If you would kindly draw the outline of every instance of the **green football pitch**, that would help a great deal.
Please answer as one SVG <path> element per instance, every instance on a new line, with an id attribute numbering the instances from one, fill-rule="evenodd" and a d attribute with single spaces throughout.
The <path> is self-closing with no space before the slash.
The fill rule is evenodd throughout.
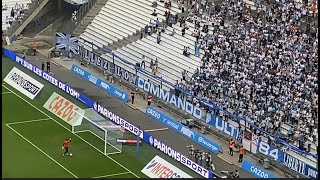
<path id="1" fill-rule="evenodd" d="M 193 177 L 200 177 L 199 175 L 147 144 L 143 143 L 138 154 L 135 146 L 124 145 L 122 148 L 122 153 L 106 156 L 102 152 L 104 142 L 92 134 L 87 132 L 73 134 L 71 131 L 71 126 L 44 108 L 43 105 L 50 96 L 55 92 L 82 108 L 87 108 L 81 103 L 57 88 L 16 63 L 6 58 L 2 57 L 2 80 L 14 66 L 26 73 L 44 85 L 44 87 L 33 101 L 9 85 L 2 82 L 2 177 L 5 178 L 148 178 L 141 171 L 146 164 L 156 155 L 158 155 L 188 174 Z M 74 156 L 62 156 L 63 151 L 61 148 L 63 141 L 67 137 L 72 139 L 70 151 Z M 127 131 L 124 137 L 134 139 L 135 137 Z"/>

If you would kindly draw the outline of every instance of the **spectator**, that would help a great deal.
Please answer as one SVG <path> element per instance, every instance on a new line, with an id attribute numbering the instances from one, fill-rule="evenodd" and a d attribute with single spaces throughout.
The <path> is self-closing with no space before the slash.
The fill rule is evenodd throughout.
<path id="1" fill-rule="evenodd" d="M 174 28 L 173 31 L 168 35 L 173 36 L 176 34 L 175 29 Z"/>
<path id="2" fill-rule="evenodd" d="M 248 117 L 256 122 L 256 125 L 273 134 L 278 134 L 282 124 L 293 124 L 293 128 L 288 132 L 288 137 L 291 141 L 296 135 L 309 137 L 313 130 L 298 131 L 302 125 L 306 127 L 311 126 L 316 127 L 317 122 L 312 120 L 317 118 L 317 93 L 318 89 L 317 82 L 318 45 L 317 32 L 318 27 L 309 18 L 317 15 L 307 10 L 306 6 L 299 5 L 298 1 L 277 1 L 271 6 L 263 8 L 257 12 L 257 16 L 253 16 L 242 1 L 236 0 L 234 1 L 224 1 L 206 16 L 205 12 L 200 16 L 202 7 L 195 3 L 188 14 L 187 21 L 194 23 L 196 28 L 192 27 L 193 35 L 201 44 L 201 50 L 205 51 L 198 72 L 194 74 L 190 80 L 184 84 L 188 91 L 193 92 L 197 98 L 209 100 L 222 107 L 234 110 L 234 114 Z M 262 2 L 255 2 L 261 7 Z M 235 22 L 228 22 L 230 18 Z M 182 31 L 183 36 L 185 32 L 184 27 Z M 201 27 L 203 32 L 198 32 Z"/>
<path id="3" fill-rule="evenodd" d="M 152 7 L 155 8 L 157 7 L 157 2 L 154 0 L 152 4 Z"/>
<path id="4" fill-rule="evenodd" d="M 165 0 L 164 7 L 170 9 L 171 9 L 171 0 L 167 0 L 166 2 Z"/>
<path id="5" fill-rule="evenodd" d="M 159 33 L 157 36 L 157 44 L 160 44 L 161 40 L 161 35 Z"/>
<path id="6" fill-rule="evenodd" d="M 14 18 L 15 16 L 15 12 L 13 8 L 12 7 L 11 13 L 11 17 Z"/>
<path id="7" fill-rule="evenodd" d="M 151 15 L 156 16 L 157 16 L 157 14 L 156 9 L 154 9 Z"/>

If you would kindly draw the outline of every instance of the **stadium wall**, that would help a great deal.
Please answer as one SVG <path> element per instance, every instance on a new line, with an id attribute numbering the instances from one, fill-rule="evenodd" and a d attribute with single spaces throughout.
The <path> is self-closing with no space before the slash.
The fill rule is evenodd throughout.
<path id="1" fill-rule="evenodd" d="M 101 106 L 96 102 L 95 102 L 85 95 L 76 91 L 76 90 L 64 83 L 53 77 L 47 73 L 43 71 L 35 65 L 20 57 L 13 52 L 7 49 L 3 48 L 3 54 L 11 60 L 19 64 L 44 79 L 58 88 L 61 89 L 73 97 L 85 104 L 90 108 L 93 108 L 95 111 L 119 125 L 135 135 L 138 135 L 147 143 L 161 151 L 170 157 L 174 159 L 200 175 L 206 178 L 215 178 L 219 177 L 211 171 L 206 170 L 206 169 L 189 159 L 185 156 L 179 152 L 173 149 L 154 137 L 136 127 L 120 117 L 107 109 Z"/>

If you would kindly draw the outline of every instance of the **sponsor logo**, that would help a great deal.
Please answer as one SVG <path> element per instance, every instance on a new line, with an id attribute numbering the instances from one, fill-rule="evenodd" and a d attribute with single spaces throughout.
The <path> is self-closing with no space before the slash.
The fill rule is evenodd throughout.
<path id="1" fill-rule="evenodd" d="M 208 147 L 213 151 L 219 151 L 219 149 L 214 145 L 207 141 L 202 137 L 201 136 L 198 138 L 198 142 L 202 144 L 204 144 Z"/>
<path id="2" fill-rule="evenodd" d="M 123 95 L 123 94 L 115 89 L 114 92 L 114 93 L 120 97 L 124 96 Z"/>
<path id="3" fill-rule="evenodd" d="M 140 171 L 143 173 L 147 175 L 148 177 L 153 178 L 192 178 L 191 176 L 182 171 L 178 168 L 171 164 L 165 160 L 158 156 L 156 156 Z"/>
<path id="4" fill-rule="evenodd" d="M 97 105 L 96 101 L 93 105 L 93 109 L 96 110 L 97 110 Z"/>
<path id="5" fill-rule="evenodd" d="M 210 172 L 196 163 L 189 159 L 185 156 L 177 151 L 168 146 L 155 138 L 154 137 L 150 138 L 151 136 L 147 137 L 144 137 L 149 139 L 149 143 L 154 147 L 155 147 L 172 158 L 186 166 L 202 176 L 207 178 L 212 177 L 214 177 L 214 175 Z M 144 135 L 148 136 L 148 134 L 146 134 Z M 153 140 L 150 140 L 151 139 Z"/>
<path id="6" fill-rule="evenodd" d="M 107 84 L 101 81 L 101 82 L 100 86 L 107 90 L 111 89 L 109 88 L 111 87 Z"/>
<path id="7" fill-rule="evenodd" d="M 248 172 L 259 178 L 278 178 L 278 177 L 272 174 L 264 169 L 259 167 L 252 163 L 246 160 L 243 160 L 242 164 L 241 165 L 242 169 L 243 169 Z"/>
<path id="8" fill-rule="evenodd" d="M 120 117 L 112 112 L 108 110 L 109 109 L 103 107 L 98 104 L 97 105 L 96 112 L 100 113 L 102 115 L 106 118 L 112 121 L 118 125 L 119 125 L 130 132 L 136 135 L 138 135 L 140 130 L 140 138 L 143 138 L 143 131 L 133 125 Z"/>
<path id="9" fill-rule="evenodd" d="M 153 137 L 151 135 L 149 138 L 149 142 L 152 146 L 154 142 L 153 140 Z"/>
<path id="10" fill-rule="evenodd" d="M 5 78 L 4 81 L 8 84 L 16 89 L 31 99 L 34 99 L 41 90 L 42 89 L 44 85 L 34 79 L 25 73 L 18 69 L 19 68 L 14 67 L 8 74 Z"/>
<path id="11" fill-rule="evenodd" d="M 205 148 L 211 151 L 216 154 L 219 154 L 221 149 L 220 145 L 210 140 L 198 133 L 191 130 L 185 126 L 171 118 L 164 114 L 150 107 L 147 107 L 146 111 L 146 115 L 147 114 L 152 117 L 169 127 L 173 129 L 179 133 L 186 136 L 193 141 L 199 144 Z"/>
<path id="12" fill-rule="evenodd" d="M 91 82 L 99 87 L 103 89 L 112 95 L 126 102 L 128 101 L 129 96 L 124 92 L 117 88 L 111 84 L 105 82 L 101 79 L 95 76 L 83 69 L 74 65 L 71 67 L 71 71 L 74 73 Z"/>
<path id="13" fill-rule="evenodd" d="M 43 106 L 45 108 L 49 111 L 57 116 L 63 120 L 71 125 L 75 126 L 76 125 L 80 125 L 81 123 L 82 118 L 85 112 L 84 110 L 79 107 L 63 97 L 58 94 L 54 92 L 46 102 Z"/>
<path id="14" fill-rule="evenodd" d="M 189 129 L 188 129 L 183 126 L 182 127 L 180 132 L 185 135 L 189 137 L 190 138 L 194 138 L 195 134 L 194 136 L 194 132 L 193 132 Z"/>
<path id="15" fill-rule="evenodd" d="M 96 76 L 92 75 L 91 74 L 88 78 L 90 82 L 94 83 L 95 85 L 97 82 L 98 78 Z"/>

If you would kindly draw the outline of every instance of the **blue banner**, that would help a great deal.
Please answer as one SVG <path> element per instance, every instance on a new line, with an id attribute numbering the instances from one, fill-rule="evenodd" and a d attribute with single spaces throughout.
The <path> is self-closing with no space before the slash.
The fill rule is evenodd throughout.
<path id="1" fill-rule="evenodd" d="M 37 75 L 44 79 L 58 88 L 61 89 L 70 95 L 76 98 L 82 102 L 90 106 L 93 106 L 94 103 L 95 102 L 86 96 L 78 92 L 74 89 L 67 85 L 68 84 L 63 83 L 54 77 L 50 75 L 36 66 L 24 59 L 18 56 L 13 52 L 6 49 L 4 51 L 4 55 L 14 61 L 18 63 L 24 67 L 28 69 Z"/>
<path id="2" fill-rule="evenodd" d="M 278 177 L 272 174 L 268 171 L 250 162 L 246 160 L 243 160 L 242 165 L 241 164 L 242 169 L 243 169 L 251 174 L 252 174 L 257 177 L 260 178 L 278 178 Z"/>
<path id="3" fill-rule="evenodd" d="M 103 81 L 99 78 L 95 76 L 83 69 L 75 65 L 72 65 L 71 70 L 74 74 L 76 74 L 89 81 L 101 88 L 108 92 L 108 93 L 125 102 L 128 102 L 129 98 L 128 94 L 117 88 L 110 83 L 105 82 Z"/>
<path id="4" fill-rule="evenodd" d="M 144 133 L 144 135 L 143 139 L 149 144 L 154 147 L 158 149 L 172 158 L 177 161 L 191 169 L 202 176 L 208 178 L 216 178 L 216 176 L 210 171 L 194 162 L 182 154 L 168 146 L 162 142 L 158 140 L 152 136 L 146 133 Z"/>
<path id="5" fill-rule="evenodd" d="M 312 178 L 318 178 L 318 170 L 310 165 L 286 153 L 284 153 L 283 159 L 280 160 L 282 161 L 281 163 L 290 169 L 307 177 Z"/>
<path id="6" fill-rule="evenodd" d="M 26 60 L 21 58 L 11 51 L 4 49 L 4 55 L 10 59 L 18 63 L 44 79 L 77 99 L 100 114 L 114 122 L 115 124 L 119 125 L 135 135 L 139 135 L 147 143 L 158 149 L 167 155 L 176 160 L 190 169 L 196 172 L 202 176 L 206 178 L 214 178 L 218 177 L 211 171 L 208 171 L 204 168 L 194 162 L 190 160 L 180 153 L 174 150 L 170 147 L 159 141 L 155 139 L 146 132 L 143 131 L 133 125 L 112 112 L 92 100 L 88 97 L 74 90 L 74 89 L 63 83 L 59 80 L 48 74 L 40 69 L 36 66 Z"/>
<path id="7" fill-rule="evenodd" d="M 318 170 L 314 167 L 299 159 L 290 155 L 275 147 L 265 142 L 260 140 L 258 143 L 257 147 L 257 151 L 260 153 L 265 155 L 269 158 L 278 162 L 284 165 L 288 168 L 296 172 L 308 177 L 313 178 L 317 178 L 318 174 Z"/>
<path id="8" fill-rule="evenodd" d="M 186 136 L 193 141 L 216 154 L 219 154 L 221 151 L 221 146 L 216 143 L 212 141 L 206 137 L 198 133 L 191 130 L 185 126 L 162 113 L 150 107 L 147 107 L 146 111 L 146 115 L 147 114 L 152 117 L 174 130 L 183 135 Z"/>
<path id="9" fill-rule="evenodd" d="M 215 114 L 210 114 L 208 113 L 206 117 L 206 123 L 207 123 L 220 130 L 226 134 L 233 137 L 234 139 L 238 139 L 239 135 L 239 128 L 234 126 L 234 125 L 225 121 L 221 118 L 217 116 L 213 115 Z"/>

